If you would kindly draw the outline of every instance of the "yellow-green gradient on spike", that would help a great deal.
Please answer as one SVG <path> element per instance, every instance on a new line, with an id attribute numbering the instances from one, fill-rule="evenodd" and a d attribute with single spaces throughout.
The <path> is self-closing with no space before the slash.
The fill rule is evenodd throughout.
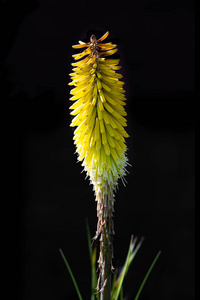
<path id="1" fill-rule="evenodd" d="M 79 41 L 79 45 L 71 46 L 76 49 L 86 48 L 83 52 L 73 55 L 76 62 L 72 63 L 73 71 L 70 75 L 72 81 L 68 84 L 74 86 L 70 93 L 73 96 L 69 99 L 75 103 L 70 107 L 73 118 L 70 126 L 75 127 L 74 136 L 74 142 L 79 161 L 83 161 L 83 166 L 95 188 L 96 195 L 102 188 L 105 193 L 113 193 L 116 187 L 118 179 L 125 176 L 127 163 L 125 138 L 129 136 L 124 128 L 127 126 L 125 106 L 126 96 L 123 88 L 124 82 L 121 81 L 122 75 L 116 72 L 122 67 L 118 66 L 119 59 L 106 58 L 118 51 L 115 44 L 110 43 L 102 43 L 107 37 L 109 33 L 107 32 L 98 41 L 93 34 L 90 39 L 90 42 L 86 43 Z"/>

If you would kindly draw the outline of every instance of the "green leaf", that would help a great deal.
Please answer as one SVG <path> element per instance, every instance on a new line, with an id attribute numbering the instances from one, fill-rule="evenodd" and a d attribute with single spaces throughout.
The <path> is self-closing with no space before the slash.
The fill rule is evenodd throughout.
<path id="1" fill-rule="evenodd" d="M 122 285 L 125 277 L 132 262 L 144 239 L 145 238 L 141 238 L 136 247 L 137 239 L 138 238 L 134 238 L 134 240 L 132 235 L 131 239 L 128 252 L 127 257 L 121 272 L 117 280 L 116 280 L 112 290 L 111 297 L 112 300 L 118 300 L 118 298 L 122 290 Z M 123 296 L 121 293 L 121 297 Z"/>
<path id="2" fill-rule="evenodd" d="M 116 284 L 117 275 L 117 271 L 115 270 L 113 278 L 112 283 L 111 293 L 114 293 L 114 291 Z"/>
<path id="3" fill-rule="evenodd" d="M 86 219 L 86 225 L 88 241 L 89 253 L 90 253 L 91 271 L 91 300 L 99 300 L 100 295 L 97 292 L 96 296 L 95 296 L 97 284 L 96 264 L 96 253 L 97 251 L 96 246 L 93 251 L 91 244 L 91 237 L 88 222 Z"/>
<path id="4" fill-rule="evenodd" d="M 123 300 L 123 285 L 120 291 L 120 300 Z"/>
<path id="5" fill-rule="evenodd" d="M 70 275 L 75 287 L 77 293 L 79 298 L 79 300 L 83 300 L 82 296 L 81 295 L 77 284 L 72 272 L 70 267 L 66 259 L 62 250 L 60 248 L 59 250 L 64 261 Z"/>
<path id="6" fill-rule="evenodd" d="M 142 282 L 142 283 L 134 300 L 137 300 L 138 299 L 145 284 L 147 280 L 149 275 L 153 268 L 161 253 L 161 251 L 159 251 L 151 265 L 147 273 L 146 274 L 146 275 L 143 281 Z"/>

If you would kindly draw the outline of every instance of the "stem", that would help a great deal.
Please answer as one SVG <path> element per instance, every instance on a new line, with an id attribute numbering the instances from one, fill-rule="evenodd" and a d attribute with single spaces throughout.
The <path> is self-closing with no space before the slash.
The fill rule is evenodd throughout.
<path id="1" fill-rule="evenodd" d="M 97 286 L 97 291 L 100 292 L 100 300 L 111 300 L 111 273 L 113 269 L 112 263 L 113 255 L 113 245 L 114 225 L 113 220 L 114 202 L 114 198 L 111 192 L 107 193 L 103 192 L 103 193 L 99 192 L 96 197 L 97 203 L 97 213 L 98 219 L 96 235 L 93 239 L 97 239 L 100 235 L 100 249 L 98 262 L 99 276 Z"/>
<path id="2" fill-rule="evenodd" d="M 111 298 L 111 274 L 112 256 L 112 246 L 110 240 L 111 242 L 111 235 L 110 233 L 108 238 L 107 235 L 108 231 L 109 233 L 109 227 L 108 229 L 109 223 L 107 220 L 104 226 L 103 240 L 102 244 L 103 260 L 105 264 L 104 270 L 101 280 L 102 284 L 106 284 L 101 292 L 101 295 L 100 300 L 110 300 Z"/>

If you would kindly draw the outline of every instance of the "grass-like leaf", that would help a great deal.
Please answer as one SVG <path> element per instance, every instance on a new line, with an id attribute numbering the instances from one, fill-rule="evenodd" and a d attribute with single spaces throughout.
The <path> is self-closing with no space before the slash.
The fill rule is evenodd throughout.
<path id="1" fill-rule="evenodd" d="M 142 282 L 142 283 L 134 300 L 137 300 L 138 299 L 145 284 L 147 280 L 149 275 L 153 268 L 161 253 L 161 251 L 159 251 L 151 265 L 147 273 L 146 274 L 146 275 L 143 281 Z"/>
<path id="2" fill-rule="evenodd" d="M 73 282 L 74 284 L 74 286 L 78 295 L 79 299 L 79 300 L 83 300 L 82 296 L 81 295 L 77 284 L 72 272 L 70 267 L 66 259 L 62 250 L 60 248 L 59 250 L 66 266 Z"/>
<path id="3" fill-rule="evenodd" d="M 95 246 L 93 251 L 91 244 L 91 237 L 88 222 L 86 219 L 87 236 L 88 238 L 88 244 L 90 257 L 91 267 L 91 300 L 99 300 L 100 295 L 98 292 L 95 296 L 96 291 L 97 283 L 96 264 L 96 254 L 97 250 Z"/>
<path id="4" fill-rule="evenodd" d="M 137 238 L 134 238 L 134 240 L 132 235 L 131 239 L 128 252 L 127 257 L 121 272 L 117 280 L 115 278 L 115 281 L 112 287 L 111 298 L 111 300 L 118 300 L 119 295 L 121 300 L 122 298 L 123 300 L 123 295 L 122 286 L 124 279 L 133 260 L 142 243 L 144 239 L 145 238 L 141 238 L 141 239 L 136 246 L 137 240 Z"/>
<path id="5" fill-rule="evenodd" d="M 120 292 L 120 300 L 123 300 L 123 287 L 122 285 Z"/>
<path id="6" fill-rule="evenodd" d="M 133 235 L 130 242 L 127 256 L 123 267 L 118 277 L 115 271 L 112 282 L 111 300 L 119 300 L 117 299 L 123 300 L 123 283 L 124 279 L 135 256 L 137 252 L 141 246 L 144 239 L 145 238 L 141 238 L 138 243 L 138 238 L 133 238 Z M 86 219 L 86 224 L 89 250 L 91 266 L 91 300 L 100 300 L 100 294 L 96 292 L 97 281 L 96 264 L 96 254 L 97 250 L 95 246 L 94 250 L 91 245 L 91 237 L 89 227 L 87 220 Z M 138 300 L 144 286 L 153 268 L 161 253 L 161 251 L 159 251 L 152 263 L 141 284 L 136 296 L 133 300 Z M 83 300 L 77 284 L 70 267 L 61 249 L 59 249 L 60 252 L 66 266 L 73 282 L 75 288 L 78 295 L 79 300 Z"/>

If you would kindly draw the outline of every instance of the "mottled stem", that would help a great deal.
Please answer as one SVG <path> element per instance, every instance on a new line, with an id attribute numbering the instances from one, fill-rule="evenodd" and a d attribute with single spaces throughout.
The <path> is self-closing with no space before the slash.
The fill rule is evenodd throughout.
<path id="1" fill-rule="evenodd" d="M 97 287 L 97 291 L 100 292 L 101 300 L 111 300 L 111 273 L 113 269 L 112 263 L 113 253 L 113 242 L 114 226 L 113 221 L 114 201 L 114 197 L 112 193 L 104 193 L 99 192 L 96 197 L 97 203 L 97 214 L 98 218 L 97 231 L 94 239 L 97 239 L 100 235 L 100 250 L 98 263 L 99 275 L 98 283 Z"/>
<path id="2" fill-rule="evenodd" d="M 101 292 L 101 296 L 100 299 L 103 300 L 110 300 L 111 298 L 111 278 L 112 258 L 112 243 L 110 242 L 112 237 L 111 238 L 111 234 L 109 234 L 108 238 L 106 233 L 109 232 L 109 220 L 105 222 L 104 229 L 102 245 L 102 250 L 104 266 L 104 272 L 102 272 L 101 277 L 101 282 L 104 287 Z"/>

